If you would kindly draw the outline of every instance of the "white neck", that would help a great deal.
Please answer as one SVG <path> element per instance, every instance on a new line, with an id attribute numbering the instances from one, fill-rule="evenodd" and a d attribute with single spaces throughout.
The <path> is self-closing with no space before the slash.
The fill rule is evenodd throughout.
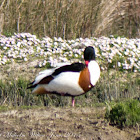
<path id="1" fill-rule="evenodd" d="M 95 60 L 93 60 L 89 62 L 88 67 L 90 74 L 90 80 L 92 85 L 94 86 L 98 80 L 100 76 L 100 68 L 98 64 Z"/>

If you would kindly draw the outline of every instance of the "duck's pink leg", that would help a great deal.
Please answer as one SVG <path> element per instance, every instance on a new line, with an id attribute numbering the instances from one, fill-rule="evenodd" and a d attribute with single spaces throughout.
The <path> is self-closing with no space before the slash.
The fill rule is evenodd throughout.
<path id="1" fill-rule="evenodd" d="M 72 99 L 72 105 L 74 108 L 75 101 L 73 96 Z"/>

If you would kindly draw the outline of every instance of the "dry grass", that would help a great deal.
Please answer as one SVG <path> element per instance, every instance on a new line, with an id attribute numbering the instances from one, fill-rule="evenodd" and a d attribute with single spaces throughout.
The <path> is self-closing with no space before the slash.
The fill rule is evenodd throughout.
<path id="1" fill-rule="evenodd" d="M 133 0 L 111 0 L 113 1 L 105 0 L 82 0 L 78 1 L 70 0 L 72 1 L 62 0 L 54 0 L 50 1 L 46 0 L 40 1 L 42 0 L 24 0 L 20 1 L 14 0 L 10 1 L 2 0 L 0 2 L 0 23 L 2 23 L 0 29 L 4 34 L 8 35 L 15 32 L 29 32 L 35 34 L 39 36 L 48 36 L 52 37 L 56 36 L 59 37 L 59 36 L 67 39 L 79 37 L 86 37 L 106 35 L 114 34 L 115 35 L 121 35 L 129 37 L 140 37 L 139 31 L 140 29 L 140 15 L 139 17 L 140 2 Z M 4 17 L 3 15 L 4 12 Z"/>

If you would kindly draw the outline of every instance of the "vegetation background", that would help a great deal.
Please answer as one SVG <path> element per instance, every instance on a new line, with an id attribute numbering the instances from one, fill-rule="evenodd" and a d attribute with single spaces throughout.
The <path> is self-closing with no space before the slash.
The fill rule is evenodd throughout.
<path id="1" fill-rule="evenodd" d="M 47 36 L 52 37 L 56 36 L 57 37 L 61 37 L 64 39 L 70 39 L 80 37 L 102 36 L 115 35 L 129 37 L 129 38 L 140 37 L 140 1 L 138 0 L 79 0 L 0 0 L 0 32 L 6 35 L 10 35 L 15 32 L 29 32 L 38 35 L 38 37 Z"/>

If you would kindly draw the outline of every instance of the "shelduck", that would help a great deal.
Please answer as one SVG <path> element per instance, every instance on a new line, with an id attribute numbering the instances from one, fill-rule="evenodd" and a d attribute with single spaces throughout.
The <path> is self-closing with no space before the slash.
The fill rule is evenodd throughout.
<path id="1" fill-rule="evenodd" d="M 84 56 L 85 64 L 79 62 L 66 65 L 60 67 L 55 69 L 50 69 L 42 71 L 39 74 L 35 79 L 30 85 L 28 88 L 34 88 L 32 92 L 34 94 L 42 95 L 43 94 L 58 94 L 64 96 L 71 96 L 72 98 L 72 106 L 74 106 L 75 102 L 74 97 L 77 96 L 81 95 L 87 92 L 92 88 L 94 87 L 100 76 L 100 69 L 98 64 L 95 60 L 95 51 L 93 47 L 91 46 L 89 46 L 85 48 L 84 52 Z"/>

